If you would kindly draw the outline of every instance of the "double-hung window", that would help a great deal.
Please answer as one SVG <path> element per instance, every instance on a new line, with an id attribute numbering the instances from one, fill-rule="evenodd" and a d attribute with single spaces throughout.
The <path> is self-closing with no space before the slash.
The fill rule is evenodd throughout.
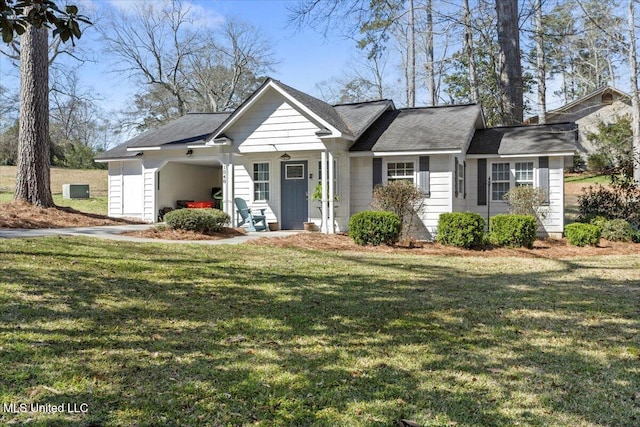
<path id="1" fill-rule="evenodd" d="M 269 200 L 270 191 L 269 178 L 269 163 L 254 163 L 253 166 L 254 201 L 264 201 Z"/>
<path id="2" fill-rule="evenodd" d="M 510 189 L 510 163 L 493 163 L 491 173 L 491 193 L 492 195 L 491 200 L 496 201 L 502 201 L 504 196 Z"/>
<path id="3" fill-rule="evenodd" d="M 387 165 L 387 181 L 405 180 L 406 181 L 414 182 L 414 177 L 415 167 L 413 162 L 388 162 Z"/>
<path id="4" fill-rule="evenodd" d="M 524 186 L 534 186 L 534 162 L 515 162 L 515 187 Z"/>

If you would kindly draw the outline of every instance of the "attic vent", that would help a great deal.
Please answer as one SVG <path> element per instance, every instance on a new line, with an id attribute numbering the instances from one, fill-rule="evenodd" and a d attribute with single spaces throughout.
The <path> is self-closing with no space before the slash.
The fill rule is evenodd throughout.
<path id="1" fill-rule="evenodd" d="M 602 103 L 606 105 L 609 105 L 613 103 L 613 94 L 609 93 L 604 93 L 602 96 Z"/>

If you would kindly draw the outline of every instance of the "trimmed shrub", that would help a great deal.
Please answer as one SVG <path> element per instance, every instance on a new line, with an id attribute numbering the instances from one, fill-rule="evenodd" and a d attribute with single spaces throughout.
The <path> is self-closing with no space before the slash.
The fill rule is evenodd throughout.
<path id="1" fill-rule="evenodd" d="M 380 211 L 365 211 L 354 214 L 350 219 L 349 224 L 349 235 L 357 245 L 365 245 L 370 244 L 376 246 L 384 243 L 389 245 L 398 241 L 401 229 L 401 222 L 399 218 L 395 213 Z"/>
<path id="2" fill-rule="evenodd" d="M 603 227 L 608 220 L 606 217 L 598 215 L 589 221 L 590 224 L 593 225 L 597 226 L 602 230 Z"/>
<path id="3" fill-rule="evenodd" d="M 594 225 L 582 223 L 575 223 L 565 226 L 565 235 L 569 243 L 576 246 L 585 246 L 589 245 L 594 246 L 598 244 L 600 240 L 601 231 L 599 227 Z"/>
<path id="4" fill-rule="evenodd" d="M 630 224 L 629 222 L 623 219 L 615 219 L 613 220 L 606 221 L 600 226 L 601 230 L 601 237 L 609 241 L 632 242 L 637 233 Z"/>
<path id="5" fill-rule="evenodd" d="M 444 245 L 468 248 L 482 245 L 484 241 L 484 232 L 485 222 L 480 214 L 468 212 L 454 212 L 452 213 L 444 213 L 439 216 L 437 234 L 437 241 Z"/>
<path id="6" fill-rule="evenodd" d="M 502 214 L 491 217 L 490 222 L 490 227 L 491 231 L 489 239 L 492 244 L 511 247 L 526 247 L 531 248 L 536 238 L 536 233 L 538 225 L 534 216 L 528 215 Z"/>
<path id="7" fill-rule="evenodd" d="M 228 215 L 222 211 L 217 209 L 179 209 L 167 213 L 164 218 L 165 221 L 170 228 L 185 230 L 203 233 L 204 232 L 213 232 L 220 231 L 225 225 L 229 223 L 230 219 Z"/>

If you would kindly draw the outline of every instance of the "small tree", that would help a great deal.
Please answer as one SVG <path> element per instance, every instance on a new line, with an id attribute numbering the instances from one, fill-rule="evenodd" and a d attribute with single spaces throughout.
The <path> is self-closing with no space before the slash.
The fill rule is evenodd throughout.
<path id="1" fill-rule="evenodd" d="M 629 116 L 625 116 L 612 123 L 607 123 L 600 121 L 597 125 L 597 131 L 592 133 L 587 134 L 588 139 L 596 146 L 596 154 L 604 164 L 601 166 L 611 167 L 610 173 L 615 174 L 622 174 L 628 176 L 632 176 L 633 172 L 633 146 L 632 121 Z M 594 166 L 590 162 L 590 167 Z"/>
<path id="2" fill-rule="evenodd" d="M 424 194 L 412 183 L 408 181 L 399 180 L 397 181 L 392 181 L 385 185 L 376 186 L 373 191 L 373 201 L 372 206 L 376 209 L 393 212 L 400 218 L 401 224 L 401 238 L 409 237 L 411 228 L 418 214 L 422 209 L 424 202 Z"/>
<path id="3" fill-rule="evenodd" d="M 547 204 L 548 196 L 544 190 L 539 188 L 535 188 L 530 186 L 519 186 L 513 188 L 507 193 L 503 197 L 509 208 L 509 213 L 519 215 L 529 215 L 535 217 L 540 226 L 542 222 L 548 215 L 550 210 Z"/>

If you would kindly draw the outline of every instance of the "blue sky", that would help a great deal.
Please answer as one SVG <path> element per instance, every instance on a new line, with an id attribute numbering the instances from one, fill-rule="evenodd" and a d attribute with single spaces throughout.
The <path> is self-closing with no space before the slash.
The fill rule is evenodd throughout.
<path id="1" fill-rule="evenodd" d="M 287 4 L 292 1 L 270 0 L 190 0 L 194 8 L 210 26 L 223 23 L 224 19 L 234 17 L 259 27 L 269 39 L 273 41 L 273 50 L 279 62 L 271 76 L 305 92 L 317 95 L 315 88 L 316 83 L 341 73 L 356 50 L 354 42 L 338 36 L 333 36 L 327 39 L 311 29 L 297 31 L 287 24 L 288 18 Z M 103 98 L 101 105 L 107 110 L 123 109 L 136 91 L 136 84 L 126 76 L 111 71 L 114 65 L 111 59 L 102 55 L 100 51 L 102 49 L 97 32 L 90 27 L 78 43 L 84 49 L 92 53 L 98 60 L 83 64 L 80 73 L 82 86 L 93 90 Z M 135 3 L 143 0 L 69 0 L 91 17 L 93 9 L 100 14 L 111 8 L 125 9 Z M 14 88 L 18 88 L 17 70 L 3 57 L 0 61 L 0 77 L 2 85 Z"/>

